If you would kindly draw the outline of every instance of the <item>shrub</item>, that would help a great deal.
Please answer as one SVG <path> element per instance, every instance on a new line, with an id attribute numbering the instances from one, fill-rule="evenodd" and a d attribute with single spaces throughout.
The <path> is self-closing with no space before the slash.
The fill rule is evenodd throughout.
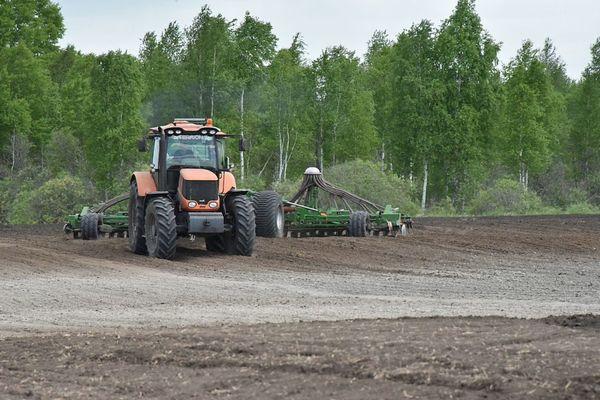
<path id="1" fill-rule="evenodd" d="M 94 194 L 80 179 L 67 175 L 46 181 L 40 187 L 23 187 L 19 192 L 9 212 L 9 223 L 15 224 L 51 223 L 62 222 L 66 215 L 76 212 L 84 206 L 94 202 Z"/>
<path id="2" fill-rule="evenodd" d="M 508 178 L 502 178 L 495 182 L 494 186 L 480 190 L 478 194 L 473 198 L 469 205 L 468 210 L 470 214 L 479 215 L 508 214 L 519 214 L 538 213 L 544 210 L 540 197 L 534 192 L 530 190 L 528 191 L 518 182 Z"/>
<path id="3" fill-rule="evenodd" d="M 382 172 L 379 165 L 375 163 L 359 160 L 339 164 L 329 168 L 324 171 L 324 178 L 332 184 L 373 202 L 377 204 L 384 205 L 388 204 L 400 208 L 402 212 L 415 215 L 419 209 L 413 199 L 414 191 L 410 182 L 390 172 Z"/>
<path id="4" fill-rule="evenodd" d="M 400 208 L 401 212 L 414 215 L 420 211 L 413 199 L 413 190 L 410 182 L 392 173 L 382 172 L 378 164 L 366 161 L 356 160 L 357 161 L 346 162 L 329 168 L 324 171 L 324 179 L 335 186 L 382 206 L 389 205 Z M 288 200 L 299 190 L 303 177 L 294 181 L 290 180 L 274 184 L 272 188 Z M 342 203 L 337 206 L 343 207 Z"/>
<path id="5" fill-rule="evenodd" d="M 426 210 L 426 216 L 455 216 L 458 214 L 450 198 L 446 196 L 446 198 L 442 200 L 437 202 L 432 206 Z"/>
<path id="6" fill-rule="evenodd" d="M 575 203 L 568 206 L 565 211 L 568 214 L 596 214 L 600 213 L 600 208 L 591 204 L 587 202 L 578 202 L 580 203 Z"/>

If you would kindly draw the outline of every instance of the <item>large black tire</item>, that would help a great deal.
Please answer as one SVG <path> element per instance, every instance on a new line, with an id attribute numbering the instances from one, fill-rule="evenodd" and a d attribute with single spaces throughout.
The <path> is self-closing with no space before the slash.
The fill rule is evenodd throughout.
<path id="1" fill-rule="evenodd" d="M 213 236 L 205 237 L 206 250 L 213 252 L 226 253 L 228 249 L 227 248 L 227 244 L 224 235 L 217 235 Z"/>
<path id="2" fill-rule="evenodd" d="M 174 258 L 176 251 L 177 232 L 174 208 L 172 203 L 168 198 L 162 197 L 157 197 L 152 199 L 146 207 L 145 230 L 146 245 L 149 256 L 164 259 L 170 260 Z"/>
<path id="3" fill-rule="evenodd" d="M 228 253 L 238 255 L 251 256 L 254 248 L 256 233 L 256 227 L 254 210 L 250 200 L 244 195 L 230 197 L 227 201 L 227 209 L 232 216 L 233 230 L 224 236 Z"/>
<path id="4" fill-rule="evenodd" d="M 284 236 L 284 213 L 282 200 L 280 195 L 273 191 L 264 191 L 255 194 L 252 198 L 252 202 L 255 211 L 256 229 L 256 235 L 262 237 L 279 238 Z"/>
<path id="5" fill-rule="evenodd" d="M 144 199 L 138 196 L 138 190 L 137 183 L 133 181 L 130 187 L 130 194 L 128 208 L 128 239 L 130 250 L 137 254 L 147 254 L 146 241 L 144 236 L 145 214 Z"/>
<path id="6" fill-rule="evenodd" d="M 95 213 L 88 213 L 83 216 L 81 220 L 81 228 L 82 236 L 83 240 L 94 240 L 98 239 L 99 235 L 99 225 L 100 219 L 99 214 Z"/>
<path id="7" fill-rule="evenodd" d="M 369 214 L 364 211 L 358 211 L 351 214 L 350 217 L 348 229 L 348 235 L 355 237 L 365 237 L 369 233 L 370 227 Z"/>

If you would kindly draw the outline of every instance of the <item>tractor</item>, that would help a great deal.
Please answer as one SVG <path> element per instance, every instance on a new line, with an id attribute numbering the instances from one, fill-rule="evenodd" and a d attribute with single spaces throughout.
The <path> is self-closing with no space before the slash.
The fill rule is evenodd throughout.
<path id="1" fill-rule="evenodd" d="M 131 177 L 129 196 L 121 196 L 109 204 L 128 200 L 128 210 L 122 215 L 108 216 L 100 211 L 107 207 L 95 209 L 81 215 L 80 231 L 84 239 L 96 239 L 101 232 L 120 234 L 124 231 L 122 218 L 127 217 L 127 233 L 130 249 L 135 253 L 165 259 L 174 259 L 178 237 L 204 237 L 207 250 L 247 256 L 252 254 L 257 231 L 263 236 L 283 237 L 283 207 L 281 198 L 274 192 L 255 192 L 251 201 L 247 190 L 238 189 L 229 160 L 225 153 L 225 140 L 238 136 L 224 133 L 214 126 L 211 119 L 179 118 L 167 125 L 151 128 L 147 135 L 139 142 L 139 150 L 145 152 L 150 147 L 151 159 L 150 170 L 134 172 Z M 241 151 L 246 150 L 246 141 L 240 137 L 239 146 Z M 253 207 L 260 207 L 256 214 Z"/>
<path id="2" fill-rule="evenodd" d="M 214 126 L 211 119 L 177 118 L 170 124 L 153 128 L 139 143 L 139 151 L 151 151 L 150 171 L 133 172 L 130 181 L 130 192 L 91 207 L 84 207 L 80 213 L 68 216 L 63 231 L 85 240 L 96 239 L 102 234 L 112 236 L 128 236 L 130 250 L 136 253 L 171 260 L 175 255 L 177 237 L 204 237 L 208 251 L 249 256 L 253 251 L 255 237 L 314 236 L 338 236 L 405 235 L 412 226 L 412 219 L 391 206 L 381 206 L 336 187 L 324 180 L 321 171 L 313 167 L 307 168 L 299 191 L 288 201 L 272 190 L 259 192 L 238 189 L 229 159 L 225 154 L 225 140 L 239 136 L 224 133 Z M 128 200 L 128 210 L 109 213 L 108 209 Z M 239 151 L 246 151 L 246 141 L 240 136 Z"/>

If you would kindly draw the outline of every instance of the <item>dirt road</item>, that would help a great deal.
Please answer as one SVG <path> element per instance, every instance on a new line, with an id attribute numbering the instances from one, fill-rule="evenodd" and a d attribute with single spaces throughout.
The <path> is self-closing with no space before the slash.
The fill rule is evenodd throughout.
<path id="1" fill-rule="evenodd" d="M 453 398 L 596 398 L 600 396 L 600 319 L 595 316 L 542 319 L 550 315 L 600 314 L 600 217 L 534 217 L 526 218 L 420 219 L 412 236 L 401 238 L 321 238 L 258 240 L 256 253 L 252 258 L 224 256 L 204 251 L 203 243 L 181 241 L 177 259 L 171 263 L 130 254 L 123 238 L 85 242 L 64 237 L 57 226 L 0 227 L 0 398 L 199 398 Z M 489 316 L 539 318 L 533 321 Z"/>

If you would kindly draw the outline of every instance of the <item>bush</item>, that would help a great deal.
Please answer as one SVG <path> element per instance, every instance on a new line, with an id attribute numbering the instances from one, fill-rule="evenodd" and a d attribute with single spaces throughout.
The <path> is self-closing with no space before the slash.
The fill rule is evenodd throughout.
<path id="1" fill-rule="evenodd" d="M 356 195 L 381 205 L 390 205 L 400 208 L 402 212 L 414 215 L 420 210 L 413 199 L 414 195 L 414 191 L 410 182 L 390 172 L 382 172 L 379 165 L 371 162 L 356 160 L 334 166 L 325 170 L 324 174 L 324 178 L 331 183 Z"/>
<path id="2" fill-rule="evenodd" d="M 335 186 L 382 206 L 389 205 L 400 208 L 401 212 L 413 215 L 417 214 L 419 209 L 413 199 L 413 190 L 410 182 L 392 173 L 385 173 L 381 171 L 379 165 L 371 162 L 357 160 L 336 165 L 325 170 L 323 178 Z M 303 177 L 295 181 L 290 180 L 274 184 L 272 188 L 288 200 L 299 190 Z M 338 204 L 339 208 L 344 205 Z"/>
<path id="3" fill-rule="evenodd" d="M 274 190 L 280 194 L 286 199 L 291 199 L 293 195 L 295 195 L 300 187 L 301 181 L 302 183 L 302 178 L 295 181 L 288 180 L 281 182 L 277 182 L 272 185 Z"/>
<path id="4" fill-rule="evenodd" d="M 455 216 L 458 214 L 450 198 L 446 196 L 446 198 L 440 201 L 435 203 L 433 206 L 426 210 L 426 216 Z"/>
<path id="5" fill-rule="evenodd" d="M 493 186 L 481 190 L 470 203 L 468 208 L 469 214 L 480 215 L 509 214 L 524 214 L 546 212 L 550 211 L 544 209 L 541 199 L 535 192 L 526 190 L 519 182 L 506 178 L 501 178 Z"/>
<path id="6" fill-rule="evenodd" d="M 8 219 L 11 224 L 55 223 L 64 221 L 66 215 L 79 211 L 84 205 L 88 205 L 94 203 L 94 193 L 80 179 L 66 175 L 61 177 L 50 179 L 38 187 L 22 187 L 15 199 L 9 213 Z"/>
<path id="7" fill-rule="evenodd" d="M 600 214 L 600 208 L 591 204 L 587 202 L 578 202 L 580 203 L 575 203 L 568 206 L 565 211 L 568 214 Z"/>

